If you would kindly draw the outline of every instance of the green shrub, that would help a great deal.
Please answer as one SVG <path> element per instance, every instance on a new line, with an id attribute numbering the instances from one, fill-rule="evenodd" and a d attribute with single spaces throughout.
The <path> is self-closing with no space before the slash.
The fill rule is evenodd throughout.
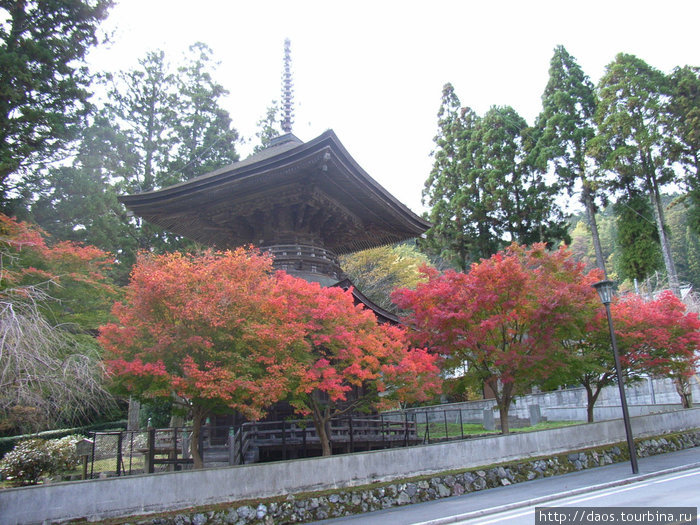
<path id="1" fill-rule="evenodd" d="M 77 435 L 71 435 L 59 439 L 51 440 L 46 440 L 34 438 L 19 442 L 12 451 L 6 454 L 0 462 L 0 476 L 14 486 L 33 485 L 39 483 L 41 477 L 56 475 L 73 469 L 77 466 L 79 459 L 75 453 L 75 444 L 84 437 Z"/>

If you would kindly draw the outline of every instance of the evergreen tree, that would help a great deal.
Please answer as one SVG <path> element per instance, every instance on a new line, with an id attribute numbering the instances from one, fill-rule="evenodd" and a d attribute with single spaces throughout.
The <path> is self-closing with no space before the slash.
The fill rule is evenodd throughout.
<path id="1" fill-rule="evenodd" d="M 593 120 L 596 107 L 596 102 L 593 84 L 563 46 L 557 46 L 550 62 L 549 80 L 542 96 L 543 109 L 537 119 L 535 126 L 540 132 L 534 152 L 535 162 L 538 166 L 545 167 L 551 163 L 561 185 L 572 192 L 577 184 L 581 183 L 581 194 L 580 199 L 584 206 L 587 221 L 593 241 L 597 266 L 606 273 L 605 263 L 595 216 L 596 212 L 595 201 L 596 185 L 592 179 L 590 161 L 586 154 L 589 141 L 595 136 L 595 124 Z"/>
<path id="2" fill-rule="evenodd" d="M 434 224 L 427 234 L 426 250 L 451 260 L 463 271 L 467 271 L 471 263 L 490 256 L 512 241 L 527 244 L 538 242 L 549 242 L 566 237 L 566 228 L 560 211 L 553 201 L 558 189 L 547 184 L 530 162 L 530 154 L 533 132 L 522 118 L 511 107 L 492 107 L 482 119 L 469 108 L 462 108 L 452 86 L 448 84 L 444 87 L 442 102 L 438 115 L 438 134 L 435 138 L 434 167 L 425 185 L 423 194 L 431 208 L 428 219 Z"/>
<path id="3" fill-rule="evenodd" d="M 688 248 L 687 271 L 687 278 L 694 286 L 696 290 L 700 288 L 700 239 L 697 233 L 688 225 L 685 234 L 686 243 Z"/>
<path id="4" fill-rule="evenodd" d="M 483 118 L 479 127 L 480 131 L 475 138 L 477 150 L 477 167 L 487 182 L 486 187 L 490 195 L 498 197 L 498 206 L 490 215 L 502 247 L 511 242 L 527 245 L 544 242 L 551 246 L 558 241 L 570 241 L 562 212 L 554 200 L 559 191 L 558 186 L 548 184 L 532 162 L 533 145 L 536 141 L 536 130 L 528 127 L 526 122 L 512 107 L 492 107 Z"/>
<path id="5" fill-rule="evenodd" d="M 176 85 L 177 101 L 173 135 L 176 146 L 176 152 L 170 163 L 169 174 L 160 181 L 163 186 L 183 181 L 235 162 L 239 157 L 235 150 L 235 145 L 239 139 L 237 131 L 233 128 L 230 115 L 221 105 L 222 100 L 228 93 L 221 84 L 214 81 L 212 74 L 215 65 L 212 58 L 212 50 L 203 43 L 195 43 L 190 48 L 186 63 L 178 69 Z"/>
<path id="6" fill-rule="evenodd" d="M 668 155 L 674 160 L 680 163 L 684 169 L 686 186 L 688 191 L 690 214 L 689 219 L 690 225 L 696 233 L 700 235 L 700 68 L 686 66 L 682 68 L 676 68 L 671 76 L 670 124 L 673 135 L 668 138 Z"/>
<path id="7" fill-rule="evenodd" d="M 164 51 L 153 51 L 147 53 L 145 57 L 139 60 L 136 68 L 119 73 L 112 84 L 105 110 L 107 117 L 123 135 L 126 142 L 133 148 L 130 169 L 122 173 L 123 178 L 118 183 L 119 188 L 126 193 L 148 191 L 161 187 L 161 179 L 165 177 L 171 162 L 171 153 L 178 145 L 175 140 L 174 128 L 176 124 L 178 107 L 175 77 L 169 70 Z"/>
<path id="8" fill-rule="evenodd" d="M 236 160 L 235 144 L 238 136 L 227 113 L 219 106 L 225 91 L 211 77 L 210 49 L 196 43 L 191 49 L 193 55 L 181 68 L 178 76 L 173 75 L 162 51 L 150 52 L 132 69 L 108 78 L 111 82 L 106 105 L 92 117 L 90 125 L 83 130 L 83 139 L 72 164 L 50 170 L 43 184 L 34 189 L 39 197 L 31 208 L 33 219 L 60 239 L 70 239 L 90 243 L 115 254 L 119 263 L 116 278 L 125 283 L 138 250 L 162 252 L 177 250 L 190 251 L 196 244 L 128 215 L 125 209 L 116 199 L 119 194 L 153 190 L 228 164 Z"/>
<path id="9" fill-rule="evenodd" d="M 272 100 L 270 107 L 268 106 L 264 117 L 257 121 L 258 130 L 256 133 L 259 143 L 254 148 L 255 153 L 262 151 L 267 147 L 273 139 L 281 135 L 281 129 L 280 124 L 281 120 L 280 115 L 280 110 L 277 101 Z"/>
<path id="10" fill-rule="evenodd" d="M 685 206 L 687 195 L 669 196 L 663 200 L 668 203 L 665 208 L 669 233 L 671 249 L 681 283 L 690 283 L 696 287 L 700 286 L 700 275 L 695 270 L 693 263 L 700 255 L 697 251 L 700 243 L 700 238 L 690 224 L 692 210 Z"/>
<path id="11" fill-rule="evenodd" d="M 470 140 L 479 119 L 475 113 L 468 108 L 463 109 L 452 85 L 448 83 L 443 88 L 441 104 L 438 114 L 438 132 L 434 139 L 436 147 L 432 153 L 434 164 L 423 191 L 423 199 L 431 208 L 429 219 L 434 225 L 427 233 L 423 246 L 426 251 L 450 260 L 462 271 L 466 271 L 471 261 L 482 255 L 484 247 L 479 245 L 487 238 L 479 235 L 480 230 L 488 235 L 488 227 L 485 222 L 477 223 L 471 215 L 467 205 L 474 206 L 481 203 L 479 197 L 481 192 L 477 184 L 468 184 L 466 172 L 473 170 L 473 154 Z"/>
<path id="12" fill-rule="evenodd" d="M 0 205 L 7 207 L 13 185 L 8 176 L 19 173 L 33 162 L 41 161 L 64 148 L 73 138 L 89 108 L 91 78 L 83 62 L 88 50 L 97 43 L 97 26 L 107 16 L 112 0 L 66 0 L 61 2 L 5 1 L 0 5 L 0 147 Z"/>
<path id="13" fill-rule="evenodd" d="M 614 206 L 617 226 L 616 247 L 619 252 L 617 260 L 617 270 L 619 279 L 626 279 L 643 281 L 654 272 L 662 268 L 662 259 L 659 247 L 658 236 L 654 223 L 653 216 L 648 200 L 641 195 L 630 197 L 626 196 L 618 200 Z"/>
<path id="14" fill-rule="evenodd" d="M 72 164 L 51 168 L 35 191 L 38 196 L 30 209 L 31 219 L 43 228 L 56 239 L 74 241 L 96 246 L 115 255 L 118 263 L 113 267 L 113 277 L 119 284 L 127 284 L 129 271 L 139 247 L 138 232 L 130 222 L 125 209 L 117 200 L 117 188 L 111 181 L 127 179 L 133 162 L 133 152 L 124 135 L 111 124 L 105 112 L 95 115 L 92 125 L 85 129 L 74 160 Z"/>
<path id="15" fill-rule="evenodd" d="M 629 197 L 641 193 L 647 196 L 651 204 L 670 288 L 679 295 L 679 284 L 669 244 L 661 200 L 661 188 L 674 180 L 674 173 L 662 151 L 669 132 L 666 126 L 667 118 L 667 100 L 670 93 L 668 79 L 664 74 L 634 56 L 620 53 L 608 67 L 598 86 L 599 102 L 595 117 L 600 134 L 592 141 L 591 151 L 606 169 L 617 174 L 610 182 L 610 188 L 626 191 Z"/>

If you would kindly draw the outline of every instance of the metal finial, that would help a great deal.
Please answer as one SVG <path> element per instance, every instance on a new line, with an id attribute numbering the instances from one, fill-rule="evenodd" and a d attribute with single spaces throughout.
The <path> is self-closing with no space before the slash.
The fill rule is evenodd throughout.
<path id="1" fill-rule="evenodd" d="M 291 69 L 291 46 L 290 39 L 286 38 L 284 44 L 284 67 L 282 79 L 282 117 L 281 124 L 282 130 L 286 133 L 292 133 L 293 115 L 293 83 Z"/>

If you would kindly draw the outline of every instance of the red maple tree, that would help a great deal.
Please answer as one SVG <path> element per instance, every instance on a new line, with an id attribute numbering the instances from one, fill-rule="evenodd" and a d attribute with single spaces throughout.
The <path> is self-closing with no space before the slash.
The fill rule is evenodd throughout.
<path id="1" fill-rule="evenodd" d="M 124 302 L 116 304 L 112 312 L 118 321 L 101 328 L 100 341 L 108 353 L 108 366 L 116 381 L 130 394 L 142 397 L 169 397 L 188 406 L 193 420 L 192 444 L 197 444 L 202 421 L 208 414 L 233 409 L 251 419 L 257 419 L 275 402 L 288 398 L 300 412 L 312 415 L 326 455 L 331 452 L 327 427 L 329 418 L 361 406 L 376 406 L 392 396 L 422 399 L 432 394 L 438 370 L 432 363 L 434 358 L 421 350 L 407 350 L 401 329 L 378 324 L 372 312 L 354 304 L 351 293 L 337 288 L 324 288 L 281 272 L 273 273 L 269 256 L 239 248 L 232 252 L 186 255 L 143 256 L 134 269 Z M 193 447 L 195 467 L 202 466 L 200 451 Z"/>
<path id="2" fill-rule="evenodd" d="M 529 248 L 513 244 L 506 250 L 473 265 L 468 273 L 449 271 L 441 274 L 430 268 L 423 269 L 429 281 L 418 285 L 415 290 L 405 289 L 397 290 L 392 297 L 398 306 L 409 311 L 406 317 L 415 344 L 429 347 L 431 351 L 442 356 L 444 369 L 451 371 L 466 368 L 466 375 L 481 384 L 487 385 L 495 397 L 500 414 L 502 432 L 509 432 L 507 415 L 514 396 L 541 381 L 562 365 L 556 357 L 564 340 L 580 337 L 584 330 L 586 320 L 579 307 L 595 294 L 590 284 L 599 278 L 598 274 L 584 275 L 582 265 L 573 261 L 568 250 L 547 251 L 544 244 L 537 244 Z"/>
<path id="3" fill-rule="evenodd" d="M 668 377 L 673 380 L 684 408 L 690 408 L 692 404 L 692 393 L 690 379 L 696 372 L 696 367 L 700 358 L 697 353 L 700 348 L 700 320 L 697 313 L 687 312 L 685 304 L 670 291 L 664 291 L 653 301 L 646 301 L 638 295 L 630 294 L 621 298 L 612 305 L 612 313 L 618 338 L 623 351 L 621 359 L 625 365 L 639 372 L 647 373 L 653 377 Z"/>
<path id="4" fill-rule="evenodd" d="M 354 304 L 352 292 L 336 288 L 323 288 L 317 283 L 307 282 L 281 273 L 278 277 L 280 293 L 287 300 L 287 309 L 291 314 L 288 323 L 295 327 L 296 337 L 291 346 L 294 364 L 289 370 L 292 383 L 290 402 L 300 413 L 310 415 L 321 442 L 323 456 L 332 454 L 329 429 L 330 419 L 358 410 L 369 410 L 390 406 L 397 401 L 425 401 L 440 391 L 439 370 L 435 364 L 435 357 L 422 349 L 409 349 L 404 330 L 400 327 L 378 323 L 374 314 L 363 306 Z"/>
<path id="5" fill-rule="evenodd" d="M 114 305 L 113 314 L 118 321 L 101 327 L 99 341 L 107 352 L 107 365 L 117 384 L 128 393 L 143 398 L 168 398 L 188 408 L 193 421 L 192 450 L 195 467 L 203 466 L 198 446 L 202 420 L 210 414 L 233 409 L 252 419 L 261 418 L 265 408 L 282 398 L 286 392 L 286 371 L 292 364 L 286 351 L 286 312 L 276 293 L 276 282 L 269 257 L 252 251 L 238 250 L 220 253 L 208 252 L 201 255 L 184 255 L 177 253 L 158 256 L 142 256 L 134 268 L 124 301 Z"/>
<path id="6" fill-rule="evenodd" d="M 93 335 L 98 326 L 109 318 L 109 310 L 117 295 L 116 289 L 107 276 L 113 257 L 97 248 L 70 242 L 51 243 L 47 235 L 38 227 L 0 214 L 0 386 L 0 427 L 18 433 L 41 430 L 55 425 L 78 424 L 113 408 L 113 400 L 103 388 L 104 377 L 99 354 Z"/>

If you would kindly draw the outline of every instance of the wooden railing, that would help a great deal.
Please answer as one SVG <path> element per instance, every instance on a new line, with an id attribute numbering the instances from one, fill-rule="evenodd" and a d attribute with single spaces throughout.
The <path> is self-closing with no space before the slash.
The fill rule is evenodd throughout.
<path id="1" fill-rule="evenodd" d="M 312 420 L 286 420 L 282 421 L 244 423 L 231 437 L 231 464 L 241 464 L 246 462 L 246 456 L 253 447 L 268 447 L 273 446 L 281 448 L 283 459 L 287 459 L 288 453 L 293 449 L 300 451 L 302 456 L 306 456 L 308 447 L 313 446 L 317 447 L 321 442 Z M 353 452 L 356 444 L 371 443 L 378 448 L 385 448 L 389 446 L 407 446 L 419 440 L 415 422 L 406 419 L 399 421 L 385 419 L 381 416 L 359 417 L 354 416 L 332 419 L 330 423 L 329 436 L 332 445 L 344 445 L 349 452 Z"/>

